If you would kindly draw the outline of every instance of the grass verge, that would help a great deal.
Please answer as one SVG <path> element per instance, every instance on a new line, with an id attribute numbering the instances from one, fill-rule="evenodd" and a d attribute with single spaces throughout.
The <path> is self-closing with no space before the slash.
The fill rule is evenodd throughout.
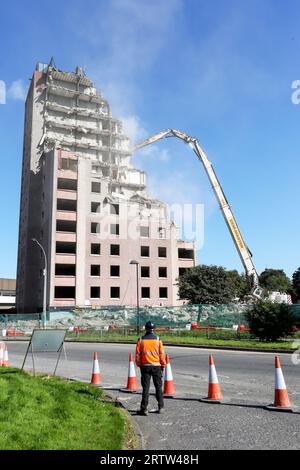
<path id="1" fill-rule="evenodd" d="M 157 334 L 160 336 L 164 343 L 195 345 L 196 346 L 206 346 L 229 347 L 241 348 L 274 349 L 290 350 L 297 349 L 297 347 L 293 345 L 293 339 L 289 339 L 281 341 L 271 342 L 260 341 L 253 338 L 247 333 L 241 333 L 239 338 L 235 332 L 228 331 L 220 332 L 222 331 L 210 332 L 210 338 L 207 337 L 205 332 L 199 331 L 195 331 L 193 332 L 181 332 L 180 335 L 162 332 Z M 68 340 L 88 342 L 137 342 L 137 335 L 135 334 L 126 335 L 117 333 L 108 333 L 100 335 L 98 331 L 91 331 L 78 334 L 68 333 Z"/>
<path id="2" fill-rule="evenodd" d="M 110 450 L 133 449 L 136 443 L 132 426 L 125 411 L 119 408 L 104 395 L 103 391 L 87 384 L 67 381 L 62 379 L 43 376 L 34 377 L 17 369 L 0 369 L 0 450 Z"/>

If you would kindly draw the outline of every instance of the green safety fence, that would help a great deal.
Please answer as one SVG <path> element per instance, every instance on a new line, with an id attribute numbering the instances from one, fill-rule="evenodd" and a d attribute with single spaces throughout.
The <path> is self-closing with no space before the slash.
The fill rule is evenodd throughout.
<path id="1" fill-rule="evenodd" d="M 248 328 L 247 316 L 247 312 L 252 305 L 246 304 L 210 305 L 187 305 L 172 307 L 140 307 L 139 312 L 139 323 L 142 327 L 147 321 L 151 320 L 157 327 L 172 328 L 186 327 L 187 324 L 196 323 L 201 327 L 206 327 L 227 328 L 232 329 L 242 325 Z M 120 306 L 120 307 L 113 306 L 111 307 L 103 307 L 95 309 L 86 308 L 62 311 L 54 310 L 47 313 L 47 327 L 54 328 L 66 328 L 79 327 L 91 329 L 98 329 L 112 327 L 124 327 L 135 328 L 138 320 L 137 308 Z M 0 315 L 0 329 L 8 328 L 19 329 L 22 331 L 31 331 L 35 328 L 41 327 L 41 314 L 29 314 L 25 315 L 12 314 Z M 293 312 L 295 319 L 295 325 L 300 327 L 300 304 L 288 306 Z"/>

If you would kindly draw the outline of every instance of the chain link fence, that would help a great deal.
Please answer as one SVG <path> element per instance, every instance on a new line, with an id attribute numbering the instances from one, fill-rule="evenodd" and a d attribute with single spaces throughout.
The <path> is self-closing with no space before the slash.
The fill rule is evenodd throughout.
<path id="1" fill-rule="evenodd" d="M 139 323 L 141 327 L 150 320 L 160 329 L 173 330 L 206 329 L 210 328 L 234 330 L 248 329 L 247 312 L 252 305 L 246 304 L 212 305 L 191 305 L 187 304 L 179 307 L 140 307 L 139 312 Z M 53 311 L 47 312 L 47 328 L 62 328 L 67 329 L 71 332 L 77 332 L 90 330 L 101 331 L 121 330 L 126 331 L 135 330 L 138 322 L 138 313 L 136 308 L 126 307 L 113 307 L 94 309 L 79 309 L 64 311 Z M 34 329 L 42 327 L 41 314 L 16 315 L 5 314 L 0 316 L 0 334 L 8 336 L 15 336 L 30 335 Z M 295 319 L 295 326 L 300 327 L 300 304 L 288 306 L 292 309 Z"/>

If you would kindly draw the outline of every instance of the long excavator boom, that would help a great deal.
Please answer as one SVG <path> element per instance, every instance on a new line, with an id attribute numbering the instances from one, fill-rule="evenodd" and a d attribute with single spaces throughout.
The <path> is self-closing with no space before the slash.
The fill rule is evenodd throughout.
<path id="1" fill-rule="evenodd" d="M 134 151 L 151 144 L 157 141 L 162 139 L 171 134 L 172 130 L 170 129 L 166 129 L 168 130 L 162 131 L 152 136 L 146 140 L 141 143 L 136 145 L 133 150 Z"/>
<path id="2" fill-rule="evenodd" d="M 199 159 L 202 163 L 204 167 L 218 201 L 222 213 L 238 252 L 246 273 L 247 278 L 252 290 L 251 291 L 252 295 L 257 298 L 262 298 L 263 294 L 262 290 L 259 285 L 258 275 L 253 262 L 251 253 L 245 243 L 235 218 L 218 179 L 212 164 L 207 157 L 205 153 L 196 139 L 179 130 L 172 129 L 168 129 L 154 135 L 143 142 L 134 147 L 134 151 L 167 137 L 176 137 L 189 144 Z"/>

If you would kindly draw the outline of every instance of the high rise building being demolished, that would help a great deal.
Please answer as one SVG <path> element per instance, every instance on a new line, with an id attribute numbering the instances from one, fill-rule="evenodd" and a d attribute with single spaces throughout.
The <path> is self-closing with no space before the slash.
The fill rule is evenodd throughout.
<path id="1" fill-rule="evenodd" d="M 165 204 L 149 196 L 146 185 L 146 173 L 133 167 L 129 138 L 124 134 L 121 121 L 112 116 L 109 104 L 80 67 L 73 73 L 59 71 L 52 62 L 48 64 L 37 63 L 26 101 L 19 234 L 17 284 L 17 312 L 35 312 L 41 309 L 43 304 L 44 254 L 32 240 L 36 239 L 44 248 L 47 260 L 47 308 L 77 307 L 119 305 L 135 306 L 137 298 L 136 273 L 130 262 L 134 259 L 138 264 L 139 288 L 138 294 L 141 305 L 180 305 L 176 280 L 181 273 L 195 264 L 195 249 L 193 243 L 179 240 L 179 229 L 170 218 Z"/>

